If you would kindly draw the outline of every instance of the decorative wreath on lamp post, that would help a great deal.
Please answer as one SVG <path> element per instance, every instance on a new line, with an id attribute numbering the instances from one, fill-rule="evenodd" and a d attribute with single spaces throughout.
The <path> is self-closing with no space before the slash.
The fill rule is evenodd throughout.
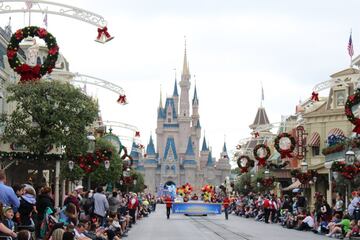
<path id="1" fill-rule="evenodd" d="M 269 159 L 270 155 L 271 155 L 271 151 L 269 147 L 267 145 L 263 144 L 257 144 L 253 150 L 253 154 L 255 158 L 258 162 L 258 166 L 262 167 L 266 165 L 266 160 Z M 265 156 L 262 157 L 258 155 L 258 151 L 259 149 L 263 149 L 266 153 Z"/>
<path id="2" fill-rule="evenodd" d="M 95 153 L 89 153 L 85 155 L 82 155 L 77 158 L 77 161 L 81 169 L 82 168 L 85 172 L 86 173 L 90 173 L 96 170 L 100 164 L 101 162 L 110 161 L 112 155 L 112 151 L 110 150 L 96 150 Z"/>
<path id="3" fill-rule="evenodd" d="M 348 121 L 349 121 L 356 126 L 355 127 L 353 130 L 356 134 L 360 134 L 360 119 L 354 115 L 352 108 L 354 106 L 360 103 L 360 91 L 358 88 L 354 94 L 349 96 L 346 102 L 345 107 L 345 114 L 347 117 Z"/>
<path id="4" fill-rule="evenodd" d="M 281 157 L 281 159 L 286 158 L 291 158 L 292 156 L 291 154 L 294 150 L 296 145 L 296 141 L 294 137 L 287 133 L 281 133 L 275 138 L 274 142 L 274 146 L 276 150 L 280 153 Z M 290 146 L 288 149 L 284 149 L 280 147 L 280 140 L 283 138 L 288 138 L 290 141 Z"/>
<path id="5" fill-rule="evenodd" d="M 9 43 L 7 47 L 7 55 L 9 64 L 12 69 L 18 73 L 21 77 L 20 81 L 23 82 L 37 80 L 47 73 L 51 73 L 53 69 L 58 58 L 59 50 L 55 37 L 50 33 L 46 29 L 35 26 L 29 26 L 18 30 L 12 35 Z M 25 38 L 30 37 L 36 37 L 44 40 L 47 46 L 48 50 L 48 54 L 43 64 L 42 65 L 38 64 L 33 67 L 21 62 L 17 56 L 18 51 L 20 42 Z"/>
<path id="6" fill-rule="evenodd" d="M 239 157 L 238 156 L 237 163 L 241 173 L 245 173 L 248 172 L 248 168 L 254 166 L 254 161 L 249 158 L 248 156 L 244 155 L 243 155 Z"/>

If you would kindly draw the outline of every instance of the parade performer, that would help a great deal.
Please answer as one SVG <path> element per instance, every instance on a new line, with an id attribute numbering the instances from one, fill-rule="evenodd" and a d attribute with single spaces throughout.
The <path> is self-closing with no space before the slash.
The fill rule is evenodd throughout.
<path id="1" fill-rule="evenodd" d="M 225 215 L 225 219 L 228 220 L 228 209 L 230 204 L 230 200 L 228 196 L 227 196 L 223 199 L 223 203 Z"/>
<path id="2" fill-rule="evenodd" d="M 166 205 L 166 209 L 167 219 L 171 218 L 170 217 L 170 211 L 172 207 L 172 200 L 170 196 L 171 195 L 166 195 L 165 200 Z"/>

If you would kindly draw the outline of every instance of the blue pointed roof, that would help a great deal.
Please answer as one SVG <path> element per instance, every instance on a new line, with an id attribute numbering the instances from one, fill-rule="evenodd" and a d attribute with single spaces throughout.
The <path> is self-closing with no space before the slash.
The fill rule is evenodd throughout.
<path id="1" fill-rule="evenodd" d="M 146 149 L 146 154 L 150 156 L 151 155 L 156 155 L 155 150 L 154 144 L 153 141 L 152 136 L 150 136 L 150 139 Z"/>
<path id="2" fill-rule="evenodd" d="M 204 135 L 203 142 L 201 151 L 203 151 L 201 152 L 208 151 L 209 150 L 207 146 L 205 137 Z"/>
<path id="3" fill-rule="evenodd" d="M 199 101 L 197 95 L 197 89 L 195 84 L 194 96 L 193 97 L 192 104 L 194 105 L 198 105 L 199 103 Z"/>
<path id="4" fill-rule="evenodd" d="M 165 119 L 166 117 L 166 116 L 165 112 L 163 108 L 158 108 L 158 119 L 162 119 L 160 118 Z"/>
<path id="5" fill-rule="evenodd" d="M 212 154 L 211 150 L 208 155 L 208 160 L 206 166 L 213 166 L 214 162 L 213 164 Z"/>
<path id="6" fill-rule="evenodd" d="M 225 143 L 224 141 L 223 150 L 221 150 L 225 153 L 227 153 L 226 141 Z"/>
<path id="7" fill-rule="evenodd" d="M 177 81 L 175 77 L 175 81 L 173 95 L 174 97 L 177 96 L 175 97 L 179 96 L 178 91 L 177 85 Z"/>
<path id="8" fill-rule="evenodd" d="M 175 143 L 175 141 L 173 137 L 168 137 L 167 139 L 164 155 L 164 159 L 167 159 L 170 149 L 172 150 L 174 157 L 174 159 L 178 159 Z"/>
<path id="9" fill-rule="evenodd" d="M 194 150 L 193 149 L 191 137 L 189 135 L 188 142 L 188 143 L 185 155 L 188 156 L 195 156 Z"/>
<path id="10" fill-rule="evenodd" d="M 132 158 L 139 158 L 139 153 L 137 144 L 134 142 L 133 141 L 130 155 Z"/>
<path id="11" fill-rule="evenodd" d="M 198 118 L 196 125 L 196 128 L 201 128 L 200 121 Z"/>
<path id="12" fill-rule="evenodd" d="M 178 117 L 177 116 L 175 105 L 174 100 L 173 98 L 167 98 L 166 101 L 164 109 L 164 116 L 165 114 L 164 118 L 166 118 L 166 112 L 169 106 L 171 107 L 172 111 L 172 115 L 174 119 Z"/>

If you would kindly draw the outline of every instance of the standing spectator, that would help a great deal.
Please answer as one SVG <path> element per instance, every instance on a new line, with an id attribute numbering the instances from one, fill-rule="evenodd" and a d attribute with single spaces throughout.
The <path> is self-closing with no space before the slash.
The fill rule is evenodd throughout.
<path id="1" fill-rule="evenodd" d="M 2 203 L 4 207 L 5 206 L 11 206 L 13 209 L 15 213 L 20 205 L 20 202 L 17 196 L 12 188 L 6 185 L 6 175 L 4 170 L 2 169 L 0 169 L 0 203 Z"/>
<path id="2" fill-rule="evenodd" d="M 32 188 L 27 188 L 25 189 L 25 193 L 24 195 L 20 197 L 20 206 L 18 210 L 20 215 L 20 224 L 24 226 L 32 226 L 34 225 L 34 221 L 32 219 L 32 215 L 36 213 L 37 213 L 36 206 L 36 198 L 35 193 Z"/>
<path id="3" fill-rule="evenodd" d="M 98 220 L 102 227 L 105 223 L 106 221 L 106 214 L 109 208 L 109 203 L 104 193 L 103 195 L 103 189 L 102 187 L 98 187 L 96 190 L 96 192 L 93 197 L 94 199 L 94 213 L 98 219 Z"/>
<path id="4" fill-rule="evenodd" d="M 306 209 L 307 205 L 307 203 L 305 197 L 300 193 L 302 192 L 298 192 L 297 197 L 297 202 L 296 206 L 299 213 L 301 213 Z"/>
<path id="5" fill-rule="evenodd" d="M 45 187 L 40 190 L 40 193 L 37 198 L 36 204 L 36 208 L 38 212 L 37 218 L 36 233 L 38 237 L 40 234 L 40 226 L 44 218 L 45 213 L 48 208 L 53 212 L 55 211 L 54 208 L 54 201 L 51 197 L 50 195 L 51 193 L 51 188 L 49 187 Z"/>
<path id="6" fill-rule="evenodd" d="M 265 223 L 269 223 L 269 218 L 271 210 L 270 205 L 270 201 L 268 197 L 267 195 L 263 201 L 264 214 L 265 216 L 264 215 L 265 219 Z"/>
<path id="7" fill-rule="evenodd" d="M 15 185 L 12 187 L 14 191 L 18 198 L 19 198 L 24 194 L 25 190 L 25 185 L 15 184 L 17 185 Z"/>
<path id="8" fill-rule="evenodd" d="M 113 214 L 118 212 L 118 210 L 120 207 L 120 200 L 118 198 L 118 194 L 115 190 L 112 194 L 112 196 L 110 196 L 108 200 L 109 204 L 109 212 Z"/>
<path id="9" fill-rule="evenodd" d="M 170 196 L 171 195 L 166 195 L 165 200 L 166 205 L 166 209 L 167 219 L 171 218 L 170 217 L 170 210 L 172 207 L 172 200 Z"/>
<path id="10" fill-rule="evenodd" d="M 228 210 L 230 203 L 229 197 L 227 196 L 223 199 L 223 203 L 225 215 L 225 219 L 228 220 Z"/>
<path id="11" fill-rule="evenodd" d="M 132 219 L 132 223 L 135 224 L 136 222 L 136 210 L 139 205 L 139 200 L 138 202 L 137 196 L 134 192 L 133 194 L 130 194 L 128 205 L 129 215 L 130 215 Z"/>
<path id="12" fill-rule="evenodd" d="M 355 208 L 357 208 L 359 203 L 360 199 L 358 196 L 358 192 L 357 191 L 353 191 L 352 194 L 353 199 L 352 200 L 348 206 L 348 211 L 349 215 L 357 220 L 359 220 L 359 217 L 358 216 L 354 216 L 354 213 Z M 355 215 L 359 215 L 357 214 L 355 214 Z"/>
<path id="13" fill-rule="evenodd" d="M 64 206 L 68 205 L 70 203 L 74 204 L 76 207 L 77 213 L 81 212 L 80 211 L 80 205 L 78 197 L 78 193 L 74 190 L 74 191 L 69 193 L 67 198 L 64 201 Z"/>

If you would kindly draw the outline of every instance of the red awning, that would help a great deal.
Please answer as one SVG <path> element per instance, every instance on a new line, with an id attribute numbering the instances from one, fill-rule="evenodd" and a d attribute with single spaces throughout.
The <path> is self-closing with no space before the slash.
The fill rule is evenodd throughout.
<path id="1" fill-rule="evenodd" d="M 319 147 L 320 145 L 320 137 L 319 133 L 315 132 L 314 131 L 309 139 L 308 144 L 308 146 L 313 147 Z"/>
<path id="2" fill-rule="evenodd" d="M 332 135 L 339 136 L 345 136 L 344 132 L 340 129 L 338 128 L 334 128 L 330 130 L 328 134 L 328 137 Z"/>

